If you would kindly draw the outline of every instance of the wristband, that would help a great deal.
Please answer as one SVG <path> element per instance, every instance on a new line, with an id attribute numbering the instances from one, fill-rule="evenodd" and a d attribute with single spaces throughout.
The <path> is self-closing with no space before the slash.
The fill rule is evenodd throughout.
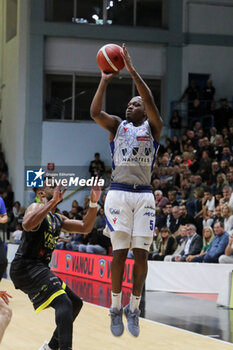
<path id="1" fill-rule="evenodd" d="M 97 208 L 97 202 L 93 202 L 90 200 L 89 204 L 89 208 Z"/>

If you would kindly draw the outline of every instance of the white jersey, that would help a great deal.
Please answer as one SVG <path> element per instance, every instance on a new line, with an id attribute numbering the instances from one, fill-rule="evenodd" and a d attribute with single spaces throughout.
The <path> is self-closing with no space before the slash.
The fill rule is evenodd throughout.
<path id="1" fill-rule="evenodd" d="M 110 143 L 112 156 L 112 182 L 119 183 L 123 183 L 133 185 L 149 185 L 151 182 L 151 173 L 159 146 L 158 142 L 153 139 L 148 121 L 146 120 L 143 124 L 138 127 L 134 126 L 132 122 L 122 121 L 119 126 L 114 140 Z"/>

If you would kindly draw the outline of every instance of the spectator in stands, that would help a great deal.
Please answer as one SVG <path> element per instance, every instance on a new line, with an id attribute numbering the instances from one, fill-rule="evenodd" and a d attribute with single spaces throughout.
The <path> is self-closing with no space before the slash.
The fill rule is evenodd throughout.
<path id="1" fill-rule="evenodd" d="M 217 221 L 221 221 L 224 222 L 224 218 L 222 216 L 222 212 L 221 207 L 219 204 L 215 209 L 214 220 L 212 226 L 212 228 Z"/>
<path id="2" fill-rule="evenodd" d="M 178 229 L 178 234 L 176 238 L 177 243 L 177 247 L 173 254 L 171 255 L 166 255 L 164 259 L 164 261 L 168 262 L 172 261 L 172 260 L 175 256 L 179 256 L 183 251 L 184 250 L 187 239 L 187 230 L 186 226 L 180 226 L 179 231 Z"/>
<path id="3" fill-rule="evenodd" d="M 202 155 L 199 161 L 199 167 L 198 171 L 199 175 L 201 175 L 203 182 L 208 181 L 209 179 L 209 175 L 211 171 L 211 167 L 212 161 L 207 150 L 203 150 L 202 153 Z"/>
<path id="4" fill-rule="evenodd" d="M 229 120 L 233 117 L 233 111 L 231 107 L 230 107 L 226 98 L 221 98 L 219 102 L 220 102 L 220 106 L 216 111 L 214 123 L 214 126 L 218 129 L 216 130 L 220 130 L 224 127 L 227 127 L 228 129 L 229 123 L 228 125 Z"/>
<path id="5" fill-rule="evenodd" d="M 215 211 L 211 210 L 205 209 L 207 210 L 203 210 L 203 217 L 202 226 L 203 228 L 212 226 L 214 221 L 214 212 Z"/>
<path id="6" fill-rule="evenodd" d="M 191 206 L 189 209 L 188 205 L 188 201 L 191 201 L 192 199 L 191 192 L 192 194 L 192 188 L 191 184 L 188 180 L 185 180 L 181 181 L 181 195 L 183 200 L 186 201 L 187 201 L 187 206 L 188 214 L 191 216 L 193 216 L 193 211 Z"/>
<path id="7" fill-rule="evenodd" d="M 183 101 L 183 99 L 187 98 L 188 102 L 188 113 L 191 110 L 193 106 L 193 102 L 195 99 L 199 99 L 200 95 L 200 89 L 197 85 L 195 80 L 191 80 L 190 85 L 186 88 L 179 101 L 179 102 Z"/>
<path id="8" fill-rule="evenodd" d="M 89 243 L 86 245 L 80 244 L 79 247 L 79 252 L 83 252 L 97 254 L 102 254 L 106 255 L 108 253 L 108 249 L 111 247 L 111 243 L 109 238 L 104 235 L 103 236 L 103 231 L 98 231 L 97 229 L 93 229 L 90 235 Z"/>
<path id="9" fill-rule="evenodd" d="M 210 142 L 213 146 L 214 145 L 216 144 L 216 140 L 217 130 L 215 127 L 211 127 L 213 128 L 210 128 Z"/>
<path id="10" fill-rule="evenodd" d="M 196 189 L 195 187 L 194 194 L 195 200 L 193 201 L 194 211 L 194 219 L 198 219 L 197 218 L 202 216 L 203 212 L 204 189 L 201 187 L 197 187 Z"/>
<path id="11" fill-rule="evenodd" d="M 71 238 L 69 233 L 64 233 L 66 232 L 61 231 L 59 237 L 57 241 L 56 248 L 57 249 L 61 250 L 65 250 L 68 249 L 67 245 L 71 243 Z M 69 216 L 68 217 L 69 219 Z M 70 249 L 70 246 L 69 247 Z"/>
<path id="12" fill-rule="evenodd" d="M 221 156 L 224 145 L 225 145 L 224 140 L 222 135 L 218 134 L 216 136 L 215 156 L 215 159 L 216 157 L 217 161 L 220 161 L 221 160 Z"/>
<path id="13" fill-rule="evenodd" d="M 14 202 L 12 210 L 13 212 L 14 217 L 17 218 L 20 214 L 20 207 L 21 205 L 19 201 L 15 201 L 17 202 Z"/>
<path id="14" fill-rule="evenodd" d="M 2 193 L 2 197 L 4 200 L 7 211 L 11 211 L 13 206 L 14 198 L 14 191 L 13 193 L 11 184 L 9 184 L 6 190 Z"/>
<path id="15" fill-rule="evenodd" d="M 220 172 L 220 170 L 219 165 L 217 161 L 213 161 L 211 165 L 211 172 L 209 178 L 209 184 L 214 186 L 211 187 L 216 187 L 215 185 L 217 181 L 217 176 Z"/>
<path id="16" fill-rule="evenodd" d="M 210 110 L 209 105 L 210 107 L 210 102 L 214 100 L 215 90 L 216 92 L 214 85 L 213 87 L 213 83 L 211 79 L 208 79 L 205 86 L 202 91 L 202 98 L 207 104 L 206 106 L 208 111 Z"/>
<path id="17" fill-rule="evenodd" d="M 179 206 L 174 206 L 172 209 L 172 213 L 170 229 L 172 234 L 176 233 L 180 225 L 180 215 Z"/>
<path id="18" fill-rule="evenodd" d="M 172 145 L 171 143 L 173 153 L 174 155 L 178 155 L 181 154 L 181 147 L 179 139 L 175 134 L 172 138 Z"/>
<path id="19" fill-rule="evenodd" d="M 187 262 L 192 262 L 195 257 L 197 257 L 204 256 L 209 248 L 215 236 L 214 237 L 214 233 L 211 227 L 210 226 L 206 226 L 208 227 L 203 228 L 203 244 L 202 249 L 200 253 L 201 254 L 193 255 L 189 255 L 186 259 Z"/>
<path id="20" fill-rule="evenodd" d="M 225 249 L 225 250 L 224 254 L 219 257 L 219 263 L 227 264 L 229 263 L 233 264 L 233 235 L 232 233 L 229 237 L 228 243 Z"/>
<path id="21" fill-rule="evenodd" d="M 12 238 L 14 243 L 16 244 L 20 244 L 22 235 L 22 228 L 20 224 L 18 224 L 16 225 L 16 229 L 12 234 Z"/>
<path id="22" fill-rule="evenodd" d="M 224 220 L 224 228 L 227 233 L 231 233 L 231 232 L 233 229 L 233 218 L 232 211 L 233 213 L 232 207 L 228 204 L 226 203 L 222 205 L 222 216 Z"/>
<path id="23" fill-rule="evenodd" d="M 158 225 L 162 227 L 166 227 L 170 229 L 172 216 L 172 205 L 168 202 L 163 209 L 163 213 L 164 214 L 160 215 L 161 221 L 161 225 Z M 160 227 L 159 228 L 159 229 L 161 232 Z"/>
<path id="24" fill-rule="evenodd" d="M 221 160 L 227 160 L 229 163 L 232 159 L 232 154 L 229 146 L 224 146 L 222 151 Z"/>
<path id="25" fill-rule="evenodd" d="M 197 118 L 199 122 L 200 120 L 201 122 L 201 117 L 205 114 L 205 110 L 201 104 L 200 100 L 198 98 L 194 99 L 192 107 L 189 110 L 188 118 Z M 189 127 L 193 127 L 193 126 L 191 123 Z"/>
<path id="26" fill-rule="evenodd" d="M 204 199 L 205 201 L 204 206 L 208 208 L 206 209 L 213 211 L 215 210 L 216 202 L 215 196 L 213 194 L 210 188 L 206 188 L 205 192 L 204 193 Z"/>
<path id="27" fill-rule="evenodd" d="M 176 199 L 176 191 L 172 190 L 168 191 L 168 197 L 169 203 L 173 206 L 171 207 L 177 206 L 179 205 L 178 201 Z"/>
<path id="28" fill-rule="evenodd" d="M 76 200 L 73 200 L 72 204 L 72 208 L 75 207 L 77 208 L 77 213 L 81 215 L 81 213 L 83 209 L 83 207 L 78 204 L 80 203 Z"/>
<path id="29" fill-rule="evenodd" d="M 179 221 L 181 226 L 184 226 L 188 224 L 189 223 L 194 223 L 194 220 L 192 216 L 188 215 L 186 206 L 184 205 L 186 204 L 180 204 L 179 208 L 180 216 Z"/>
<path id="30" fill-rule="evenodd" d="M 78 207 L 74 206 L 73 205 L 69 213 L 69 218 L 71 219 L 78 220 L 82 220 L 83 217 L 82 216 L 80 212 L 78 212 Z"/>
<path id="31" fill-rule="evenodd" d="M 216 183 L 215 190 L 220 192 L 220 191 L 222 192 L 224 187 L 227 185 L 228 185 L 226 178 L 226 175 L 225 174 L 221 172 L 221 174 L 220 172 L 217 176 L 217 180 Z"/>
<path id="32" fill-rule="evenodd" d="M 89 166 L 89 170 L 90 174 L 92 177 L 99 176 L 103 176 L 103 175 L 105 171 L 105 166 L 104 162 L 100 159 L 100 153 L 96 152 L 94 156 L 94 160 L 91 161 Z"/>
<path id="33" fill-rule="evenodd" d="M 180 254 L 173 257 L 172 260 L 172 261 L 179 262 L 183 261 L 184 262 L 189 255 L 195 255 L 200 253 L 202 246 L 202 240 L 201 236 L 197 234 L 196 230 L 196 226 L 192 224 L 188 224 L 190 225 L 187 225 L 187 233 L 188 235 L 186 243 L 184 249 Z"/>
<path id="34" fill-rule="evenodd" d="M 168 198 L 163 196 L 163 192 L 159 190 L 156 190 L 154 193 L 155 200 L 156 206 L 156 207 L 163 208 L 164 208 L 167 203 L 169 202 Z"/>
<path id="35" fill-rule="evenodd" d="M 223 199 L 222 197 L 220 200 L 220 205 L 222 206 L 224 204 L 229 204 L 232 209 L 233 209 L 233 192 L 230 186 L 228 185 L 227 185 L 222 188 Z"/>
<path id="36" fill-rule="evenodd" d="M 176 248 L 177 244 L 177 242 L 173 236 L 169 228 L 167 227 L 165 227 L 161 229 L 161 234 L 160 238 L 158 242 L 158 252 L 152 254 L 151 259 L 151 260 L 162 261 L 164 260 L 165 256 L 173 254 Z"/>
<path id="37" fill-rule="evenodd" d="M 8 219 L 8 218 L 5 205 L 4 200 L 3 201 L 2 197 L 0 197 L 0 224 L 3 224 L 7 223 Z"/>
<path id="38" fill-rule="evenodd" d="M 21 206 L 19 211 L 19 215 L 16 220 L 16 225 L 20 225 L 22 228 L 22 224 L 23 218 L 25 214 L 25 207 Z"/>
<path id="39" fill-rule="evenodd" d="M 226 174 L 226 179 L 228 183 L 229 187 L 231 187 L 232 191 L 233 189 L 233 172 L 232 171 L 228 171 Z"/>
<path id="40" fill-rule="evenodd" d="M 178 110 L 176 108 L 174 111 L 173 109 L 172 115 L 170 119 L 171 137 L 176 136 L 181 136 L 181 126 L 182 120 Z"/>
<path id="41" fill-rule="evenodd" d="M 218 263 L 218 260 L 220 256 L 224 254 L 225 249 L 229 241 L 229 237 L 228 233 L 225 232 L 224 227 L 224 223 L 219 221 L 214 224 L 214 229 L 215 237 L 212 242 L 208 250 L 207 250 L 205 255 L 196 257 L 192 259 L 192 262 L 197 262 L 214 263 Z"/>
<path id="42" fill-rule="evenodd" d="M 229 170 L 229 161 L 227 160 L 221 160 L 220 162 L 220 166 L 221 172 L 225 174 L 226 176 L 226 174 Z"/>
<path id="43" fill-rule="evenodd" d="M 96 231 L 103 231 L 105 227 L 106 223 L 105 215 L 104 210 L 103 208 L 100 208 L 97 214 L 96 220 L 95 221 L 94 228 L 98 230 Z"/>
<path id="44" fill-rule="evenodd" d="M 230 144 L 230 141 L 228 129 L 227 127 L 223 127 L 221 130 L 221 134 L 222 134 L 225 145 L 226 146 Z"/>

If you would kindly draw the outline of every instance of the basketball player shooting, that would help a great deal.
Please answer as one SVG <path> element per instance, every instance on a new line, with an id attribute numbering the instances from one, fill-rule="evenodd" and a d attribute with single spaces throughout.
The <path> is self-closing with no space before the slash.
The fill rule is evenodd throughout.
<path id="1" fill-rule="evenodd" d="M 136 338 L 139 334 L 139 318 L 140 312 L 139 307 L 142 291 L 147 273 L 147 264 L 149 247 L 152 243 L 155 223 L 155 203 L 150 184 L 151 180 L 151 172 L 159 146 L 161 129 L 163 124 L 151 92 L 149 88 L 135 69 L 124 43 L 121 54 L 126 68 L 130 74 L 140 95 L 132 98 L 129 102 L 126 111 L 126 120 L 122 121 L 118 116 L 107 114 L 102 108 L 105 93 L 108 85 L 117 73 L 107 74 L 101 71 L 101 79 L 90 109 L 91 116 L 100 126 L 109 131 L 109 138 L 112 156 L 113 169 L 111 186 L 105 201 L 105 212 L 107 224 L 104 232 L 110 236 L 113 249 L 113 258 L 111 266 L 112 290 L 112 303 L 110 309 L 111 324 L 110 328 L 113 336 L 122 336 L 124 329 L 122 318 L 124 312 L 127 319 L 127 330 Z M 129 248 L 132 248 L 134 257 L 133 282 L 133 287 L 129 305 L 122 307 L 121 302 L 121 293 L 125 262 Z"/>

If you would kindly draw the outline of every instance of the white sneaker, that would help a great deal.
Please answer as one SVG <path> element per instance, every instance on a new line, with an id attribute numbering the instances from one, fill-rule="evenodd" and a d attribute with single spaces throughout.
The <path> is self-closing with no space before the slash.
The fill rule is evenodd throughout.
<path id="1" fill-rule="evenodd" d="M 52 350 L 49 346 L 47 341 L 45 341 L 43 345 L 38 349 L 40 350 Z"/>

